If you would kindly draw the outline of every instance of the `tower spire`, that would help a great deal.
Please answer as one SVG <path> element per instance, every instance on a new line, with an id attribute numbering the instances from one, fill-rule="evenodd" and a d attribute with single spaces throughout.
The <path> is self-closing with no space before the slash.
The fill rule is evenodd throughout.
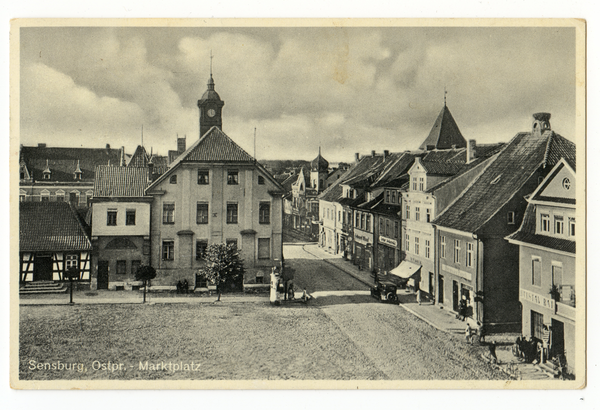
<path id="1" fill-rule="evenodd" d="M 210 75 L 209 80 L 207 84 L 208 88 L 208 90 L 214 91 L 214 82 L 212 74 L 212 62 L 213 58 L 212 49 L 210 51 Z"/>
<path id="2" fill-rule="evenodd" d="M 444 106 L 446 106 L 446 97 L 447 93 L 446 86 L 444 88 Z"/>

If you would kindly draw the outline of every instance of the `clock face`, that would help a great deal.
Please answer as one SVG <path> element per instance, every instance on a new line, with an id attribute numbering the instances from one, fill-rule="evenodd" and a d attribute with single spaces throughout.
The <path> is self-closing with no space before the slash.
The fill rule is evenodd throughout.
<path id="1" fill-rule="evenodd" d="M 207 113 L 210 118 L 211 116 L 211 118 L 215 116 L 216 115 L 216 111 L 215 110 L 211 108 L 212 109 L 209 109 Z"/>

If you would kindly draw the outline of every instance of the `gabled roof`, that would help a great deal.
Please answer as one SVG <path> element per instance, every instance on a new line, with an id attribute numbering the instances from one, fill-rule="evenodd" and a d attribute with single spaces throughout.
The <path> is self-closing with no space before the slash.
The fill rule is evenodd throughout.
<path id="1" fill-rule="evenodd" d="M 445 104 L 437 118 L 428 136 L 419 148 L 425 150 L 426 150 L 428 146 L 433 147 L 436 149 L 447 149 L 452 148 L 453 145 L 458 148 L 462 147 L 466 147 L 467 144 L 448 108 Z"/>
<path id="2" fill-rule="evenodd" d="M 532 204 L 529 204 L 525 212 L 522 224 L 518 230 L 505 238 L 510 242 L 514 241 L 539 246 L 551 249 L 576 254 L 576 242 L 571 240 L 544 235 L 536 234 L 536 205 Z"/>
<path id="3" fill-rule="evenodd" d="M 108 197 L 112 198 L 117 197 L 143 197 L 145 189 L 148 184 L 149 177 L 148 173 L 149 171 L 147 167 L 130 167 L 98 166 L 96 169 L 96 176 L 94 186 L 94 197 Z"/>
<path id="4" fill-rule="evenodd" d="M 148 165 L 149 157 L 144 147 L 140 145 L 138 145 L 133 155 L 129 159 L 127 163 L 127 167 L 144 167 Z"/>
<path id="5" fill-rule="evenodd" d="M 406 174 L 414 162 L 416 156 L 414 153 L 406 152 L 401 153 L 391 153 L 386 159 L 383 164 L 383 168 L 380 174 L 371 185 L 371 188 L 375 188 L 387 186 L 397 186 L 397 179 Z"/>
<path id="6" fill-rule="evenodd" d="M 547 131 L 542 134 L 536 133 L 519 133 L 503 148 L 497 156 L 490 161 L 486 168 L 454 202 L 433 221 L 435 225 L 452 228 L 460 231 L 475 233 L 505 205 L 522 187 L 541 166 L 552 166 L 561 158 L 557 156 L 563 153 L 574 160 L 575 156 L 575 145 L 561 136 L 551 131 Z"/>
<path id="7" fill-rule="evenodd" d="M 75 182 L 74 174 L 79 160 L 79 167 L 82 172 L 81 181 L 86 181 L 90 182 L 94 180 L 96 166 L 109 164 L 117 166 L 121 164 L 121 160 L 124 159 L 122 149 L 102 148 L 68 148 L 39 146 L 33 147 L 22 146 L 20 155 L 28 170 L 31 177 L 35 180 L 43 180 L 43 172 L 47 165 L 51 173 L 51 179 L 44 182 Z"/>
<path id="8" fill-rule="evenodd" d="M 216 126 L 215 125 L 170 164 L 169 169 L 151 184 L 148 188 L 155 186 L 161 182 L 166 178 L 182 163 L 188 162 L 193 163 L 220 163 L 245 164 L 252 165 L 261 170 L 276 187 L 283 192 L 283 188 L 279 182 L 259 163 Z"/>
<path id="9" fill-rule="evenodd" d="M 26 251 L 40 252 L 45 251 L 83 251 L 92 249 L 91 243 L 80 221 L 68 202 L 20 202 L 19 207 L 19 247 L 21 252 Z"/>
<path id="10" fill-rule="evenodd" d="M 210 129 L 207 133 L 198 140 L 188 149 L 175 160 L 172 166 L 180 162 L 188 161 L 195 162 L 242 162 L 255 163 L 254 158 L 246 152 L 222 131 L 216 126 Z"/>
<path id="11" fill-rule="evenodd" d="M 355 187 L 366 187 L 373 183 L 380 174 L 383 169 L 382 165 L 384 164 L 383 157 L 382 155 L 363 156 L 356 165 L 348 170 L 347 174 L 340 178 L 343 184 Z"/>
<path id="12" fill-rule="evenodd" d="M 540 202 L 573 205 L 577 204 L 573 193 L 573 197 L 560 197 L 543 195 L 546 189 L 563 169 L 564 168 L 574 176 L 575 170 L 569 166 L 568 162 L 563 157 L 555 166 L 542 182 L 530 196 L 528 200 L 530 202 Z"/>
<path id="13" fill-rule="evenodd" d="M 359 205 L 358 208 L 365 210 L 383 214 L 392 215 L 396 216 L 401 209 L 402 209 L 401 205 L 395 204 L 386 204 L 384 200 L 384 194 L 383 192 L 372 200 L 368 202 Z"/>

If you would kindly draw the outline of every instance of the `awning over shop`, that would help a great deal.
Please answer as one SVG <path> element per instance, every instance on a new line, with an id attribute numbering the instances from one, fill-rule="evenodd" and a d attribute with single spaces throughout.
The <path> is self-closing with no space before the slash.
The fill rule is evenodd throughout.
<path id="1" fill-rule="evenodd" d="M 390 274 L 406 279 L 410 278 L 421 270 L 421 265 L 406 261 L 403 261 L 395 268 L 390 271 Z"/>

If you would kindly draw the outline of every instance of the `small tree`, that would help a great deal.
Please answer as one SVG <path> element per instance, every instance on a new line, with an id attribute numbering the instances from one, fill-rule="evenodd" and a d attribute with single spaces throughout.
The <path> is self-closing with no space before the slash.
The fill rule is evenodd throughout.
<path id="1" fill-rule="evenodd" d="M 153 279 L 157 276 L 156 271 L 152 266 L 146 265 L 140 265 L 135 274 L 135 279 L 138 281 L 143 281 L 144 286 L 143 299 L 143 303 L 147 302 L 146 301 L 147 284 L 149 280 Z"/>
<path id="2" fill-rule="evenodd" d="M 240 257 L 239 251 L 236 245 L 232 244 L 228 245 L 222 243 L 209 245 L 204 254 L 205 265 L 199 269 L 199 275 L 217 287 L 218 296 L 217 301 L 220 301 L 223 283 L 239 279 L 244 273 L 243 261 Z"/>

